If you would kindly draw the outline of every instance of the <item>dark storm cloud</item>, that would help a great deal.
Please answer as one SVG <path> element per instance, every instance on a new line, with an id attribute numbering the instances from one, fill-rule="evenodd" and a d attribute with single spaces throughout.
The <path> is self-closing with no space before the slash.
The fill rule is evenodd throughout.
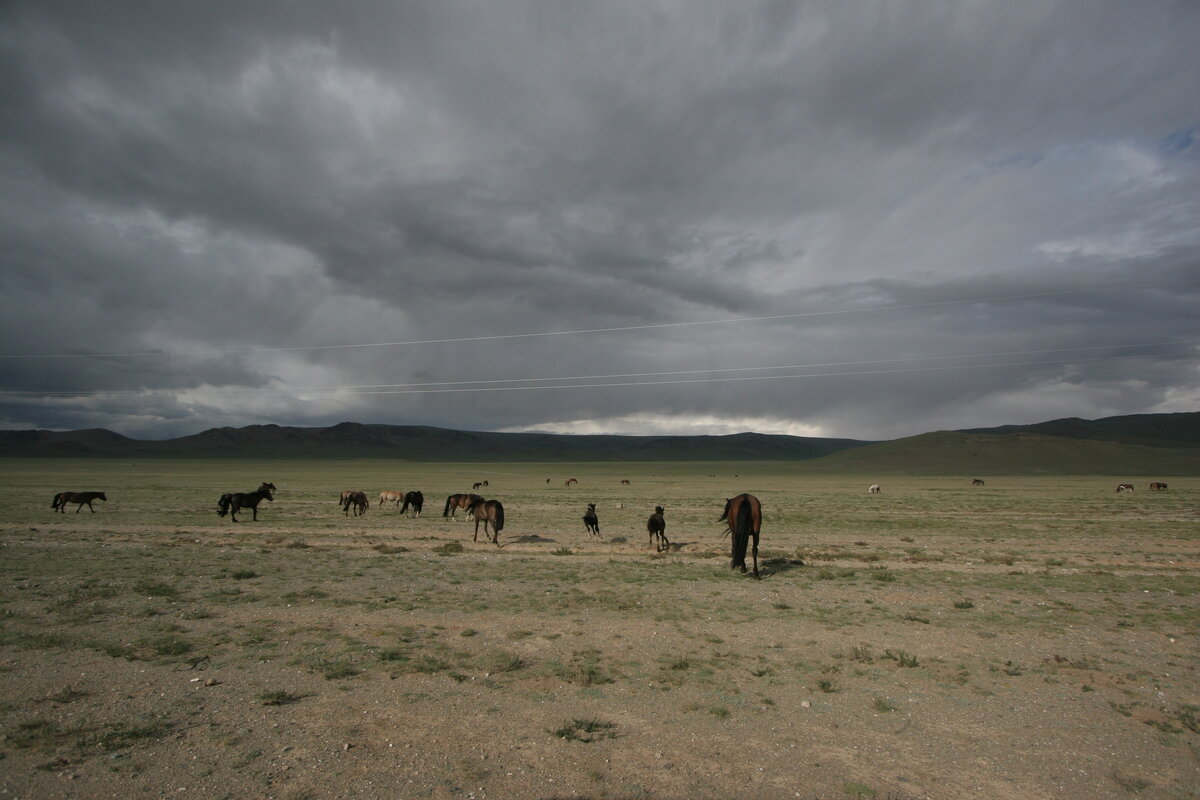
<path id="1" fill-rule="evenodd" d="M 880 438 L 936 428 L 1196 408 L 1200 167 L 1194 89 L 1200 82 L 1200 10 L 1188 3 L 1048 2 L 645 4 L 435 4 L 8 4 L 0 14 L 0 356 L 0 404 L 5 427 L 108 427 L 131 435 L 162 436 L 254 422 L 321 425 L 346 419 L 468 427 L 582 430 L 772 430 Z M 598 388 L 410 393 L 431 382 L 558 378 L 589 375 Z M 488 337 L 779 316 L 786 318 L 527 338 Z M 367 348 L 346 345 L 462 338 L 475 340 Z M 791 369 L 719 373 L 737 366 Z"/>

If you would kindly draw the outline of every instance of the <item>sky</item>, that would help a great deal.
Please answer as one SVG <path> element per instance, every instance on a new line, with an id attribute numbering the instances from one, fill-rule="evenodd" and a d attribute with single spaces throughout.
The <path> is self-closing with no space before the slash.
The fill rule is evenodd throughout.
<path id="1" fill-rule="evenodd" d="M 807 2 L 605 0 L 601 2 L 54 2 L 11 0 L 0 6 L 0 429 L 105 429 L 153 440 L 254 423 L 318 427 L 345 421 L 496 431 L 650 434 L 772 433 L 869 439 L 1054 419 L 1200 410 L 1200 5 L 1192 0 L 882 0 Z"/>

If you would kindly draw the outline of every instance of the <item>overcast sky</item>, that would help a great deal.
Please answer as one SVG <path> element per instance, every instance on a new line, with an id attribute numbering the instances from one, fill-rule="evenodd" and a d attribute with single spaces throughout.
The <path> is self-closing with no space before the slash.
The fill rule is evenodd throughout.
<path id="1" fill-rule="evenodd" d="M 342 421 L 584 433 L 770 433 L 884 439 L 940 429 L 1200 409 L 1200 10 L 1195 0 L 960 0 L 901 2 L 630 2 L 77 3 L 15 0 L 0 8 L 0 428 L 106 428 L 143 439 L 256 423 L 322 427 Z"/>

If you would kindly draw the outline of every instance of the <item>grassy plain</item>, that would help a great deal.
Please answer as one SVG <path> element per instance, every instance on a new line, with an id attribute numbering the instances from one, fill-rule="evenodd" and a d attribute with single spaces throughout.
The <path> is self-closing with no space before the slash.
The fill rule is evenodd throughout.
<path id="1" fill-rule="evenodd" d="M 1129 476 L 1138 491 L 1119 495 L 1107 477 L 991 477 L 979 488 L 967 476 L 887 478 L 876 496 L 862 477 L 814 476 L 789 463 L 539 464 L 415 464 L 389 461 L 39 460 L 0 461 L 0 794 L 16 797 L 274 797 L 937 798 L 1200 798 L 1200 478 Z M 718 517 L 725 497 L 748 489 L 763 501 L 762 581 L 731 574 Z M 472 523 L 442 518 L 444 497 L 485 479 L 508 513 L 499 545 L 472 541 Z M 214 513 L 220 493 L 251 490 L 264 480 L 277 484 L 276 500 L 237 524 Z M 426 514 L 415 520 L 373 503 L 382 489 L 423 490 Z M 59 490 L 106 490 L 94 513 L 52 514 L 49 499 Z M 658 555 L 647 544 L 645 520 L 656 504 L 665 506 L 672 552 Z M 336 498 L 345 487 L 366 491 L 373 505 L 363 517 L 344 517 Z M 588 539 L 580 518 L 587 502 L 597 503 L 603 540 Z M 1148 493 L 1150 480 L 1168 481 L 1168 492 Z"/>

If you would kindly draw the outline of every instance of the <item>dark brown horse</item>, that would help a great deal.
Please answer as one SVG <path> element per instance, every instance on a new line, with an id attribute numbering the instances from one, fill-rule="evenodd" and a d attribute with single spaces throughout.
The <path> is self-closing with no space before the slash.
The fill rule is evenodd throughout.
<path id="1" fill-rule="evenodd" d="M 660 552 L 669 550 L 670 544 L 665 532 L 664 508 L 661 506 L 656 506 L 655 511 L 648 519 L 647 524 L 647 528 L 649 536 L 649 544 L 656 544 L 656 552 Z"/>
<path id="2" fill-rule="evenodd" d="M 466 509 L 468 514 L 471 514 L 475 503 L 483 500 L 482 496 L 475 494 L 461 493 L 448 496 L 443 513 L 443 517 L 447 517 L 455 518 L 455 513 L 459 508 Z"/>
<path id="3" fill-rule="evenodd" d="M 973 480 L 972 485 L 975 486 L 984 486 L 985 484 L 984 480 L 977 478 Z"/>
<path id="4" fill-rule="evenodd" d="M 595 510 L 597 504 L 589 503 L 586 511 L 582 518 L 588 533 L 600 538 L 600 531 L 598 521 L 598 517 Z"/>
<path id="5" fill-rule="evenodd" d="M 104 492 L 60 492 L 54 496 L 52 503 L 52 508 L 65 514 L 65 506 L 69 503 L 77 503 L 77 512 L 78 514 L 84 504 L 88 505 L 90 510 L 95 513 L 91 502 L 98 499 L 104 501 L 108 500 Z"/>
<path id="6" fill-rule="evenodd" d="M 1154 482 L 1149 485 L 1149 489 L 1152 491 L 1166 491 L 1168 488 L 1168 484 L 1164 482 Z"/>
<path id="7" fill-rule="evenodd" d="M 367 496 L 364 492 L 358 491 L 352 491 L 346 498 L 343 504 L 343 510 L 345 515 L 349 516 L 352 507 L 355 516 L 365 514 L 369 506 L 369 501 Z"/>
<path id="8" fill-rule="evenodd" d="M 1116 492 L 1119 493 L 1129 492 L 1131 493 L 1135 491 L 1135 488 L 1133 484 L 1123 483 L 1118 485 Z"/>
<path id="9" fill-rule="evenodd" d="M 754 495 L 743 493 L 727 500 L 722 514 L 718 521 L 725 521 L 732 536 L 731 569 L 740 569 L 744 574 L 747 570 L 745 560 L 748 545 L 752 537 L 753 574 L 756 579 L 760 578 L 757 562 L 757 556 L 762 517 L 760 501 Z"/>
<path id="10" fill-rule="evenodd" d="M 404 502 L 401 511 L 402 514 L 412 509 L 411 514 L 414 518 L 419 518 L 422 510 L 424 497 L 422 492 L 414 490 L 406 493 L 404 497 Z"/>
<path id="11" fill-rule="evenodd" d="M 473 514 L 475 522 L 475 529 L 473 541 L 477 541 L 479 525 L 482 520 L 484 527 L 485 539 L 488 538 L 488 527 L 490 522 L 492 532 L 491 541 L 498 545 L 498 534 L 504 527 L 504 509 L 502 503 L 497 500 L 484 500 L 480 498 L 468 510 Z"/>
<path id="12" fill-rule="evenodd" d="M 251 508 L 254 522 L 257 520 L 257 507 L 263 499 L 273 501 L 272 489 L 266 487 L 274 485 L 263 483 L 259 490 L 249 493 L 233 493 L 222 495 L 218 502 L 218 515 L 222 517 L 229 513 L 233 522 L 237 523 L 236 513 L 243 508 Z"/>

